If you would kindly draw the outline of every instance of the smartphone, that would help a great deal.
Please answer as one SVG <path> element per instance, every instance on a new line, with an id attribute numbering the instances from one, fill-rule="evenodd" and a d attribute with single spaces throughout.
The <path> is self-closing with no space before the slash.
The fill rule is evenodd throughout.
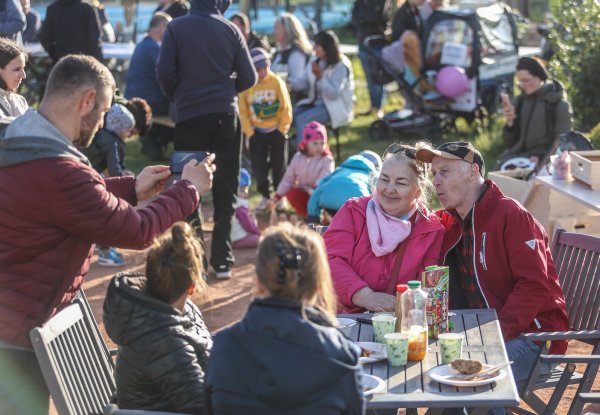
<path id="1" fill-rule="evenodd" d="M 205 151 L 187 152 L 189 151 L 174 151 L 171 156 L 170 165 L 170 170 L 172 174 L 182 174 L 183 168 L 190 160 L 194 159 L 198 161 L 198 162 L 202 162 L 210 153 Z"/>

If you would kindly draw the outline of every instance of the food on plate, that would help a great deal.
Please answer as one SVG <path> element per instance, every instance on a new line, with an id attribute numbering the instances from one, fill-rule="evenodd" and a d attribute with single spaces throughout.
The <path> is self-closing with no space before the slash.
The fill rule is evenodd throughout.
<path id="1" fill-rule="evenodd" d="M 482 363 L 478 360 L 456 359 L 451 362 L 451 367 L 456 370 L 463 374 L 469 375 L 477 373 L 481 371 L 483 367 Z"/>
<path id="2" fill-rule="evenodd" d="M 361 347 L 361 353 L 360 357 L 369 357 L 374 354 L 378 354 L 378 352 L 373 350 L 369 350 Z"/>

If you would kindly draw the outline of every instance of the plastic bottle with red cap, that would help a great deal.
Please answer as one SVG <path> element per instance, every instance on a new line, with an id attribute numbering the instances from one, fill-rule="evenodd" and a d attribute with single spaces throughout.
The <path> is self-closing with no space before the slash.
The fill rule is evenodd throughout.
<path id="1" fill-rule="evenodd" d="M 395 314 L 397 319 L 396 320 L 395 332 L 399 332 L 401 331 L 402 309 L 400 300 L 402 293 L 403 293 L 408 290 L 408 285 L 406 284 L 398 284 L 396 288 L 396 301 Z"/>

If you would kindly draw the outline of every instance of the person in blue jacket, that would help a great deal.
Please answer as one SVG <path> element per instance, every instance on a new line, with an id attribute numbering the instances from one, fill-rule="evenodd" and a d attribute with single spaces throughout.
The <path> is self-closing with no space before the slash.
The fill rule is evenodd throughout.
<path id="1" fill-rule="evenodd" d="M 204 409 L 206 415 L 306 415 L 364 415 L 361 366 L 359 362 L 360 348 L 346 337 L 336 326 L 335 311 L 336 303 L 323 239 L 315 232 L 284 223 L 267 230 L 259 245 L 256 266 L 258 298 L 252 302 L 243 320 L 216 335 L 206 369 Z"/>
<path id="2" fill-rule="evenodd" d="M 360 197 L 372 194 L 371 188 L 375 177 L 380 171 L 382 163 L 380 156 L 370 150 L 366 150 L 356 155 L 354 155 L 345 160 L 335 171 L 321 180 L 311 195 L 307 206 L 308 212 L 307 223 L 320 223 L 320 218 L 322 209 L 326 209 L 327 213 L 333 216 L 347 200 L 353 197 Z"/>

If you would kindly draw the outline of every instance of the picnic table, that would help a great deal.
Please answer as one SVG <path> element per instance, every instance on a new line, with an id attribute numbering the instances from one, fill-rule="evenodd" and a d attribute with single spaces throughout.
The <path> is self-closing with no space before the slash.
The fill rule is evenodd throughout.
<path id="1" fill-rule="evenodd" d="M 384 360 L 362 366 L 365 373 L 380 377 L 385 383 L 385 388 L 369 397 L 366 407 L 370 409 L 417 408 L 428 408 L 427 414 L 440 414 L 444 408 L 461 407 L 473 408 L 472 415 L 484 415 L 491 407 L 518 406 L 519 398 L 512 372 L 507 369 L 507 376 L 490 385 L 475 387 L 455 387 L 440 384 L 430 379 L 427 371 L 441 364 L 438 343 L 430 338 L 427 358 L 421 362 L 408 362 L 407 366 L 392 367 Z M 484 363 L 495 365 L 508 361 L 496 312 L 492 309 L 474 309 L 472 310 L 455 310 L 450 313 L 450 319 L 454 325 L 452 332 L 464 333 L 463 348 L 463 358 L 477 359 Z M 373 342 L 373 327 L 369 323 L 357 321 L 350 334 L 351 340 Z M 338 315 L 338 317 L 356 319 L 357 315 Z"/>

